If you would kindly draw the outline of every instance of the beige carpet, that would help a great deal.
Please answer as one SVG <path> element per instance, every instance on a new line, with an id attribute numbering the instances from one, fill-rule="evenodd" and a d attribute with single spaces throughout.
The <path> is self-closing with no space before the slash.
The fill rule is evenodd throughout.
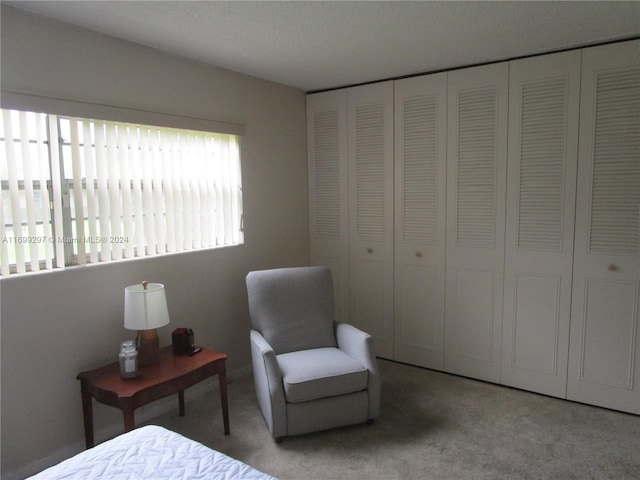
<path id="1" fill-rule="evenodd" d="M 252 377 L 247 376 L 229 384 L 231 436 L 223 436 L 218 391 L 187 403 L 187 416 L 181 418 L 174 412 L 163 415 L 152 422 L 166 427 L 242 461 L 264 472 L 282 479 L 598 479 L 640 479 L 640 417 L 556 399 L 387 361 L 380 361 L 383 382 L 381 417 L 373 426 L 359 425 L 297 437 L 289 437 L 278 445 L 271 439 L 255 400 Z"/>

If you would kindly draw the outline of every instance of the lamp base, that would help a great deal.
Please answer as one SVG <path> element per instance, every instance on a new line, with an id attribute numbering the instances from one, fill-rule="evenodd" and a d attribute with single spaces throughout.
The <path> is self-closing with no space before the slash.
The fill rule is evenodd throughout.
<path id="1" fill-rule="evenodd" d="M 159 358 L 159 338 L 157 333 L 157 329 L 151 329 L 147 330 L 138 330 L 138 335 L 136 339 L 136 343 L 138 352 L 138 362 L 140 366 L 151 365 L 158 362 Z"/>

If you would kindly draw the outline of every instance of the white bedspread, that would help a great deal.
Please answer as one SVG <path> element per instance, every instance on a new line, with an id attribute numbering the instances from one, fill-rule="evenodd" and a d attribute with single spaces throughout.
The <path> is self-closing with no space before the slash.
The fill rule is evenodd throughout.
<path id="1" fill-rule="evenodd" d="M 176 433 L 157 426 L 144 426 L 105 442 L 45 470 L 30 478 L 34 480 L 68 479 L 79 480 L 118 480 L 163 479 L 181 480 L 246 479 L 275 480 L 274 478 L 256 470 L 245 464 Z"/>

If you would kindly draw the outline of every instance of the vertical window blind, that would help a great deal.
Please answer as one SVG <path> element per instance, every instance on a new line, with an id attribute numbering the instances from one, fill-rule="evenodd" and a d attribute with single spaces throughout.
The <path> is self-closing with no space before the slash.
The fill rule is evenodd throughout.
<path id="1" fill-rule="evenodd" d="M 2 110 L 1 128 L 0 177 L 2 184 L 0 230 L 2 275 L 100 262 L 243 243 L 242 222 L 242 195 L 239 138 L 232 135 L 67 117 L 9 110 Z"/>

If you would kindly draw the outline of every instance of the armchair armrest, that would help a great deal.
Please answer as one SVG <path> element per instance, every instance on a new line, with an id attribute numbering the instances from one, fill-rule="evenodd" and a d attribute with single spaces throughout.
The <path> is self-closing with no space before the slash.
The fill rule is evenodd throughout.
<path id="1" fill-rule="evenodd" d="M 369 419 L 373 419 L 378 417 L 380 408 L 380 400 L 381 382 L 380 375 L 374 350 L 373 339 L 370 335 L 349 324 L 343 323 L 336 323 L 336 336 L 339 349 L 343 351 L 353 358 L 361 362 L 369 371 L 368 387 L 369 395 Z"/>
<path id="2" fill-rule="evenodd" d="M 287 430 L 286 417 L 286 403 L 281 373 L 274 350 L 259 332 L 251 329 L 250 336 L 254 381 L 259 405 L 268 424 L 274 438 L 286 436 Z"/>

